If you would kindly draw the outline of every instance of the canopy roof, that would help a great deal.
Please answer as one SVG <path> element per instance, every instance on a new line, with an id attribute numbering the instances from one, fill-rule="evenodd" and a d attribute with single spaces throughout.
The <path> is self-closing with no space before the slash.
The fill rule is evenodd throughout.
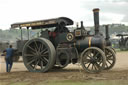
<path id="1" fill-rule="evenodd" d="M 118 34 L 115 36 L 128 36 L 128 34 Z"/>
<path id="2" fill-rule="evenodd" d="M 56 18 L 44 20 L 40 20 L 27 22 L 24 22 L 11 24 L 11 28 L 15 28 L 20 27 L 18 28 L 27 27 L 32 27 L 32 29 L 37 29 L 44 28 L 55 27 L 61 23 L 65 23 L 66 27 L 68 25 L 73 25 L 73 21 L 70 19 L 66 17 L 58 17 L 60 18 Z"/>

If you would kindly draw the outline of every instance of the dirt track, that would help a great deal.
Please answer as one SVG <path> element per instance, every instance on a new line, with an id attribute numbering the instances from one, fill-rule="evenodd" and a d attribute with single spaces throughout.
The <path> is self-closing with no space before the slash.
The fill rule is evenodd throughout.
<path id="1" fill-rule="evenodd" d="M 104 71 L 98 74 L 90 74 L 83 71 L 79 65 L 70 65 L 63 69 L 53 69 L 50 71 L 46 73 L 36 73 L 28 72 L 26 68 L 25 68 L 23 63 L 22 62 L 14 63 L 12 70 L 12 72 L 10 73 L 6 73 L 4 72 L 0 73 L 0 81 L 14 82 L 21 81 L 25 81 L 34 83 L 42 81 L 57 80 L 82 80 L 80 81 L 85 80 L 128 80 L 128 51 L 124 51 L 126 52 L 117 52 L 117 60 L 115 65 L 114 68 L 108 71 Z M 2 71 L 4 71 L 5 67 L 4 60 L 1 60 L 2 64 Z M 1 68 L 1 64 L 0 66 Z"/>

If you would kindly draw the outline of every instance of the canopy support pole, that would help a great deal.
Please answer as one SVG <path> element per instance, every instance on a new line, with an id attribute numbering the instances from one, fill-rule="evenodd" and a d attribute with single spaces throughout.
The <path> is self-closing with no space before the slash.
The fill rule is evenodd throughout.
<path id="1" fill-rule="evenodd" d="M 28 39 L 29 41 L 29 27 L 27 27 L 27 29 Z"/>
<path id="2" fill-rule="evenodd" d="M 22 29 L 20 26 L 21 32 L 21 41 L 23 41 Z"/>

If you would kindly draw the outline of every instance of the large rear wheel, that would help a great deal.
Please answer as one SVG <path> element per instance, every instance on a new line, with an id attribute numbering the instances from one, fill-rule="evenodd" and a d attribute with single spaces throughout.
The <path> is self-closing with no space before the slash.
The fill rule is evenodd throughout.
<path id="1" fill-rule="evenodd" d="M 52 42 L 44 38 L 37 38 L 35 39 L 29 40 L 24 46 L 22 54 L 23 56 L 23 61 L 27 69 L 31 72 L 45 72 L 52 68 L 55 62 L 55 58 L 56 54 L 55 49 L 52 43 L 50 43 Z"/>

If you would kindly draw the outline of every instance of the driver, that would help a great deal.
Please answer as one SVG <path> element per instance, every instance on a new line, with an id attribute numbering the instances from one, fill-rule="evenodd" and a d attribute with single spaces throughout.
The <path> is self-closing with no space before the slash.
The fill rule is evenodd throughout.
<path id="1" fill-rule="evenodd" d="M 61 22 L 56 28 L 54 32 L 58 32 L 62 33 L 65 32 L 69 32 L 68 28 L 67 28 L 65 23 L 63 22 Z"/>

